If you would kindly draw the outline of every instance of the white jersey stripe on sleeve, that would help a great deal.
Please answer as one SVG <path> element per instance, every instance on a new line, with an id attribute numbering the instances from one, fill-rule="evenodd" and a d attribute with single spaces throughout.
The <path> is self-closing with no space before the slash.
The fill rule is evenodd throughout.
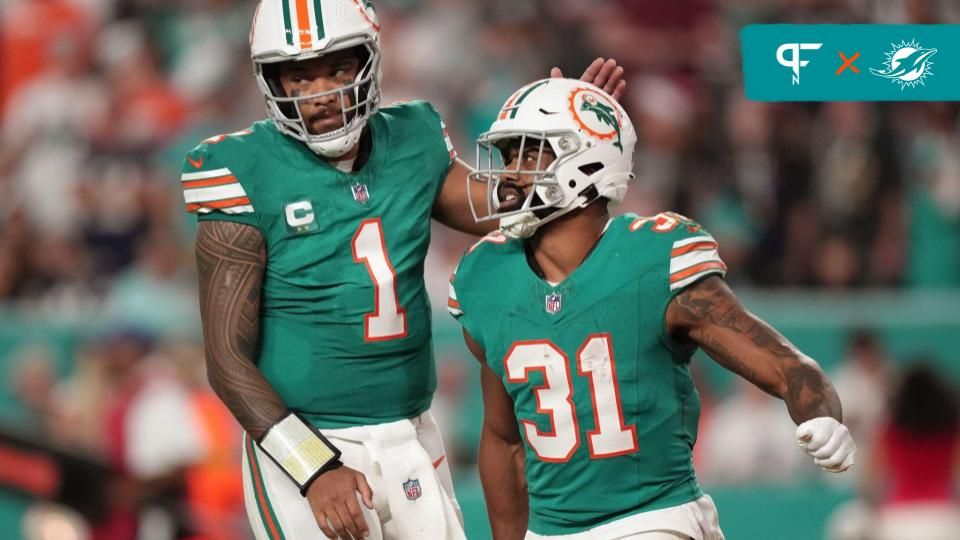
<path id="1" fill-rule="evenodd" d="M 197 203 L 221 200 L 247 196 L 241 184 L 237 183 L 233 183 L 224 185 L 184 190 L 185 203 Z"/>
<path id="2" fill-rule="evenodd" d="M 670 265 L 670 273 L 673 274 L 683 271 L 696 265 L 711 261 L 723 262 L 721 260 L 717 248 L 703 250 L 693 251 L 671 258 Z"/>
<path id="3" fill-rule="evenodd" d="M 213 170 L 187 173 L 182 173 L 181 178 L 182 182 L 229 176 L 233 173 L 227 168 L 222 168 Z"/>
<path id="4" fill-rule="evenodd" d="M 724 276 L 726 272 L 724 268 L 711 268 L 694 274 L 683 279 L 670 284 L 670 290 L 675 291 L 685 287 L 710 274 L 717 274 Z"/>
<path id="5" fill-rule="evenodd" d="M 670 290 L 675 291 L 683 288 L 710 274 L 718 274 L 722 276 L 726 274 L 726 266 L 720 257 L 718 244 L 712 236 L 703 234 L 674 242 L 672 247 L 669 271 Z"/>
<path id="6" fill-rule="evenodd" d="M 440 123 L 441 125 L 442 133 L 451 162 L 451 164 L 455 158 L 456 160 L 457 154 L 456 149 L 455 149 L 446 126 L 442 119 Z"/>
<path id="7" fill-rule="evenodd" d="M 196 210 L 198 213 L 205 214 L 217 211 L 229 214 L 234 214 L 253 213 L 255 208 L 251 205 L 240 205 L 219 209 L 215 209 L 207 207 L 201 207 Z"/>
<path id="8" fill-rule="evenodd" d="M 716 240 L 711 236 L 706 235 L 700 236 L 687 238 L 677 241 L 673 243 L 673 248 L 675 249 L 691 244 L 701 242 L 711 242 L 716 243 Z"/>

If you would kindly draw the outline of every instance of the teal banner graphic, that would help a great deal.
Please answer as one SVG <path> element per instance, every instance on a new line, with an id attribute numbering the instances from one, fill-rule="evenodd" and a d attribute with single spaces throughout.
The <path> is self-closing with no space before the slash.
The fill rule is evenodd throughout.
<path id="1" fill-rule="evenodd" d="M 960 101 L 960 25 L 824 25 L 760 24 L 745 26 L 740 33 L 746 96 L 750 99 L 763 101 Z"/>

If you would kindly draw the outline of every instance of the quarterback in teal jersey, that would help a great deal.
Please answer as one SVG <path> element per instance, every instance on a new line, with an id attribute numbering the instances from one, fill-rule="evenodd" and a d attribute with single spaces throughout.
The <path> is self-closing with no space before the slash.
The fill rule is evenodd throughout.
<path id="1" fill-rule="evenodd" d="M 465 536 L 442 444 L 429 409 L 436 382 L 431 341 L 430 308 L 422 277 L 432 218 L 461 231 L 483 234 L 494 226 L 474 222 L 468 211 L 466 176 L 471 170 L 457 159 L 438 112 L 425 101 L 380 108 L 380 26 L 369 0 L 263 0 L 257 8 L 250 36 L 254 73 L 266 100 L 269 118 L 239 132 L 209 138 L 186 156 L 181 179 L 187 210 L 198 215 L 197 253 L 201 306 L 209 382 L 244 428 L 244 488 L 248 515 L 257 539 L 316 538 L 456 539 Z M 583 75 L 615 93 L 623 93 L 622 70 L 611 61 L 597 61 Z"/>
<path id="2" fill-rule="evenodd" d="M 545 79 L 524 87 L 508 100 L 490 131 L 480 136 L 478 166 L 469 183 L 485 196 L 474 210 L 477 219 L 500 221 L 503 232 L 489 234 L 466 253 L 452 276 L 448 311 L 461 322 L 469 349 L 480 361 L 485 411 L 480 451 L 480 471 L 495 539 L 499 540 L 553 538 L 575 539 L 722 540 L 714 502 L 701 491 L 691 462 L 701 404 L 687 368 L 692 354 L 699 345 L 715 360 L 785 402 L 797 429 L 797 441 L 823 469 L 839 473 L 852 465 L 856 446 L 841 421 L 840 399 L 819 366 L 770 327 L 745 310 L 722 279 L 726 270 L 714 238 L 695 222 L 672 212 L 644 218 L 629 213 L 611 218 L 607 206 L 621 201 L 631 178 L 635 130 L 622 108 L 607 92 L 579 80 Z"/>

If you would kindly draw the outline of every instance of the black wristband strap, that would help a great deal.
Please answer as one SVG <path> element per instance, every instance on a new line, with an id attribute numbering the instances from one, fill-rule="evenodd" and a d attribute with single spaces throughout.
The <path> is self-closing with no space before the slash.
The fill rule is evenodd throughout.
<path id="1" fill-rule="evenodd" d="M 300 488 L 300 494 L 305 497 L 307 492 L 314 481 L 325 473 L 338 469 L 343 466 L 343 463 L 338 459 L 332 462 L 331 462 L 313 474 Z"/>

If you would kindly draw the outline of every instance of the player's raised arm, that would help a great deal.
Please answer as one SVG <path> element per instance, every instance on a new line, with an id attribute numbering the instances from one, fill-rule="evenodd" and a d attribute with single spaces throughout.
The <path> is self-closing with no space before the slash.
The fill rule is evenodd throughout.
<path id="1" fill-rule="evenodd" d="M 818 364 L 801 352 L 773 328 L 746 310 L 721 277 L 711 276 L 689 287 L 676 296 L 668 306 L 666 317 L 667 332 L 678 340 L 695 342 L 720 364 L 743 377 L 768 393 L 785 401 L 791 417 L 797 425 L 798 444 L 813 457 L 816 464 L 830 472 L 842 472 L 853 464 L 856 447 L 847 429 L 842 423 L 842 407 L 836 391 Z"/>
<path id="2" fill-rule="evenodd" d="M 511 399 L 497 374 L 487 365 L 482 347 L 464 330 L 464 338 L 470 351 L 481 363 L 481 383 L 484 406 L 484 415 L 479 452 L 479 469 L 484 491 L 492 533 L 495 540 L 522 540 L 527 532 L 529 506 L 524 471 L 525 453 Z"/>
<path id="3" fill-rule="evenodd" d="M 474 208 L 483 208 L 486 203 L 486 189 L 478 185 L 476 189 L 468 190 L 469 176 L 474 170 L 460 159 L 456 159 L 450 167 L 433 207 L 432 217 L 441 223 L 457 231 L 478 236 L 483 236 L 497 229 L 499 223 L 494 220 L 477 222 L 470 209 L 472 204 Z"/>

